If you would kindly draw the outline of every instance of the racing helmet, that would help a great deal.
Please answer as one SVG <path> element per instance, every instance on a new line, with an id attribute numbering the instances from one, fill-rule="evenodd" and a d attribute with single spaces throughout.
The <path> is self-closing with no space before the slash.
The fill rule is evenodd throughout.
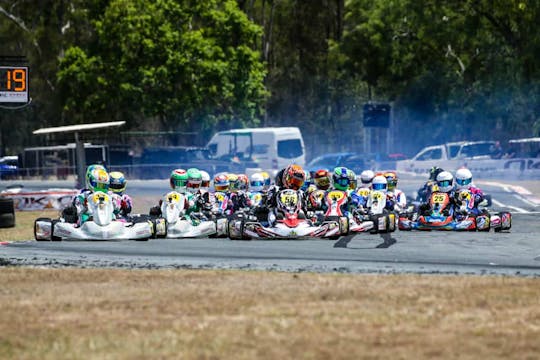
<path id="1" fill-rule="evenodd" d="M 202 181 L 202 175 L 199 170 L 200 169 L 194 168 L 189 168 L 187 171 L 188 180 L 187 181 L 187 190 L 191 193 L 195 193 L 200 189 Z"/>
<path id="2" fill-rule="evenodd" d="M 469 189 L 472 184 L 472 174 L 470 170 L 466 168 L 461 168 L 456 171 L 455 180 L 456 184 L 456 188 L 460 190 L 465 189 Z"/>
<path id="3" fill-rule="evenodd" d="M 200 170 L 202 180 L 200 188 L 204 190 L 208 190 L 210 186 L 210 177 L 209 173 L 203 170 Z"/>
<path id="4" fill-rule="evenodd" d="M 303 185 L 305 181 L 305 174 L 303 169 L 300 165 L 292 164 L 287 167 L 283 175 L 283 186 L 288 189 L 299 190 Z"/>
<path id="5" fill-rule="evenodd" d="M 350 182 L 349 189 L 352 190 L 356 190 L 357 186 L 358 186 L 357 181 L 356 173 L 352 170 L 348 169 L 348 172 L 347 172 Z"/>
<path id="6" fill-rule="evenodd" d="M 215 191 L 221 192 L 225 192 L 229 190 L 229 187 L 230 183 L 227 174 L 217 174 L 214 178 L 213 183 L 214 181 L 214 187 Z"/>
<path id="7" fill-rule="evenodd" d="M 238 174 L 239 186 L 239 188 L 237 189 L 244 191 L 248 191 L 249 187 L 249 179 L 247 175 L 245 174 Z"/>
<path id="8" fill-rule="evenodd" d="M 260 192 L 264 190 L 265 183 L 264 185 L 264 183 L 265 179 L 264 179 L 262 174 L 260 173 L 253 173 L 250 178 L 250 189 L 254 192 Z"/>
<path id="9" fill-rule="evenodd" d="M 271 184 L 271 179 L 269 173 L 265 171 L 264 171 L 260 173 L 262 176 L 264 180 L 264 188 L 265 190 L 269 188 Z"/>
<path id="10" fill-rule="evenodd" d="M 429 180 L 436 181 L 438 174 L 439 174 L 445 170 L 437 166 L 433 166 L 430 170 L 429 175 L 430 173 Z"/>
<path id="11" fill-rule="evenodd" d="M 185 192 L 186 191 L 188 176 L 187 171 L 184 169 L 176 169 L 171 172 L 170 179 L 170 185 L 173 190 L 181 192 Z"/>
<path id="12" fill-rule="evenodd" d="M 348 169 L 344 167 L 336 167 L 333 172 L 332 176 L 334 187 L 334 188 L 338 190 L 345 191 L 349 189 L 350 183 L 350 179 L 348 175 Z"/>
<path id="13" fill-rule="evenodd" d="M 94 192 L 98 191 L 101 192 L 108 192 L 109 189 L 110 179 L 109 175 L 105 168 L 101 165 L 90 165 L 87 169 L 85 177 L 86 183 L 87 188 Z"/>
<path id="14" fill-rule="evenodd" d="M 397 174 L 393 171 L 389 171 L 385 173 L 384 176 L 387 180 L 387 187 L 389 191 L 391 191 L 395 190 L 398 181 Z"/>
<path id="15" fill-rule="evenodd" d="M 114 171 L 109 173 L 110 180 L 109 185 L 109 189 L 113 192 L 121 195 L 126 190 L 127 182 L 123 173 L 118 171 Z"/>
<path id="16" fill-rule="evenodd" d="M 436 178 L 437 184 L 439 191 L 447 193 L 451 191 L 453 187 L 453 176 L 450 172 L 446 171 L 443 171 L 438 174 Z"/>
<path id="17" fill-rule="evenodd" d="M 374 177 L 372 181 L 372 190 L 377 191 L 381 191 L 385 193 L 387 192 L 388 186 L 387 179 L 382 175 L 378 175 Z"/>
<path id="18" fill-rule="evenodd" d="M 229 181 L 229 190 L 232 192 L 236 192 L 238 191 L 240 186 L 240 182 L 238 178 L 238 175 L 231 173 L 227 175 L 227 177 Z"/>
<path id="19" fill-rule="evenodd" d="M 316 171 L 313 180 L 318 189 L 324 190 L 328 190 L 331 184 L 331 177 L 328 171 L 323 169 L 321 169 Z"/>
<path id="20" fill-rule="evenodd" d="M 366 186 L 370 184 L 375 176 L 375 173 L 371 170 L 365 170 L 361 172 L 360 177 L 362 184 L 366 185 Z"/>

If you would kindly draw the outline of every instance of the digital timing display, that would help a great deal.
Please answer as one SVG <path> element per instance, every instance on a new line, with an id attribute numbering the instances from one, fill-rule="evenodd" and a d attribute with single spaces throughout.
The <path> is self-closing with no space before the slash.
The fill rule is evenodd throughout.
<path id="1" fill-rule="evenodd" d="M 28 103 L 28 67 L 20 66 L 0 66 L 0 103 Z"/>

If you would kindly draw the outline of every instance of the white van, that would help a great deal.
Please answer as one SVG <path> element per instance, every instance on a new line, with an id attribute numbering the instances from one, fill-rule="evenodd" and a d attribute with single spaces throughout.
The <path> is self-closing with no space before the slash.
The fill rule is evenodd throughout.
<path id="1" fill-rule="evenodd" d="M 268 127 L 266 128 L 257 128 L 235 129 L 218 132 L 212 137 L 207 146 L 212 154 L 217 158 L 236 158 L 240 160 L 246 160 L 251 159 L 257 163 L 259 168 L 266 170 L 277 170 L 294 163 L 305 167 L 305 149 L 301 131 L 296 127 Z"/>

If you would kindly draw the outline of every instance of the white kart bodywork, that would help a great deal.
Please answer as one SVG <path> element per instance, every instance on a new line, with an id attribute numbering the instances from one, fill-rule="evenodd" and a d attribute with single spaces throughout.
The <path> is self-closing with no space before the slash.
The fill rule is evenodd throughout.
<path id="1" fill-rule="evenodd" d="M 365 216 L 365 220 L 360 221 L 350 218 L 350 232 L 370 232 L 374 233 L 379 232 L 393 232 L 397 227 L 397 216 L 393 213 L 388 213 L 385 211 L 386 201 L 386 193 L 376 190 L 371 190 L 368 196 L 369 196 L 367 205 L 369 209 L 369 216 Z"/>
<path id="2" fill-rule="evenodd" d="M 34 226 L 36 240 L 126 240 L 130 239 L 139 240 L 146 240 L 153 236 L 153 225 L 151 221 L 146 221 L 134 223 L 124 221 L 116 220 L 113 213 L 113 206 L 111 198 L 107 193 L 97 192 L 87 198 L 89 212 L 91 219 L 85 222 L 81 226 L 61 220 L 53 220 L 45 218 L 36 219 Z"/>
<path id="3" fill-rule="evenodd" d="M 185 195 L 174 191 L 166 193 L 161 205 L 161 213 L 167 224 L 167 233 L 166 238 L 186 238 L 207 237 L 213 235 L 219 235 L 226 234 L 227 228 L 227 220 L 223 218 L 216 221 L 206 220 L 197 220 L 193 214 L 189 219 L 185 214 L 188 201 Z"/>

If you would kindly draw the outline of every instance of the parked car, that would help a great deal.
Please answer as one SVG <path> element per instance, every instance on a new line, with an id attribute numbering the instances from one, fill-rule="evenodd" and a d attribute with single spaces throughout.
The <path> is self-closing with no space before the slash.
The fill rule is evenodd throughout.
<path id="1" fill-rule="evenodd" d="M 6 156 L 0 158 L 0 179 L 11 179 L 15 178 L 18 174 L 18 156 Z"/>
<path id="2" fill-rule="evenodd" d="M 312 172 L 321 169 L 331 170 L 339 166 L 343 166 L 348 168 L 359 174 L 364 170 L 368 169 L 377 170 L 386 170 L 395 169 L 397 160 L 406 158 L 405 154 L 362 153 L 343 152 L 339 153 L 333 153 L 322 155 L 313 159 L 306 165 L 306 169 Z"/>
<path id="3" fill-rule="evenodd" d="M 168 178 L 172 170 L 179 168 L 187 169 L 192 167 L 207 171 L 211 175 L 221 172 L 232 172 L 239 173 L 245 170 L 246 163 L 236 163 L 231 160 L 212 159 L 209 149 L 204 147 L 196 147 L 176 146 L 174 147 L 160 147 L 146 148 L 139 159 L 136 164 L 138 170 L 137 174 L 140 179 L 164 179 Z"/>
<path id="4" fill-rule="evenodd" d="M 358 154 L 351 152 L 341 152 L 339 153 L 331 153 L 319 156 L 313 159 L 306 165 L 305 169 L 312 172 L 322 169 L 331 170 L 338 166 L 346 166 L 345 163 L 347 159 Z"/>

